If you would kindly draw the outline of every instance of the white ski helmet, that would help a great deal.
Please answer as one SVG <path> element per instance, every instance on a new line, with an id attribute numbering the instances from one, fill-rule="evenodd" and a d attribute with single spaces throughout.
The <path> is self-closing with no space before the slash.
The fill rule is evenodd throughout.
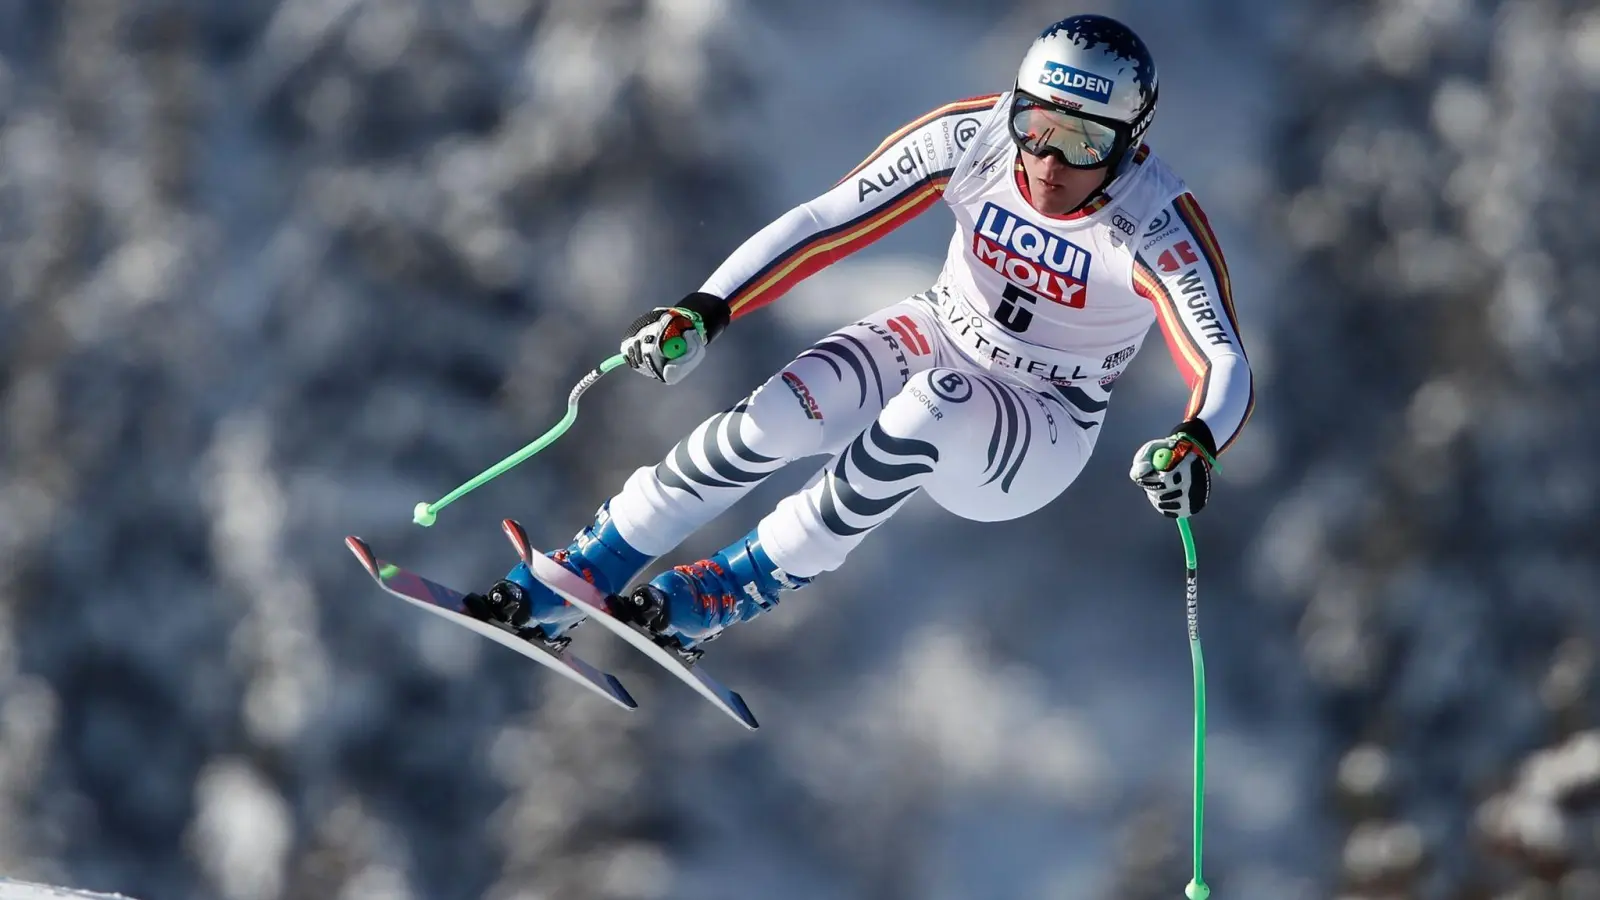
<path id="1" fill-rule="evenodd" d="M 1054 152 L 1074 168 L 1097 168 L 1108 164 L 1115 166 L 1129 149 L 1137 146 L 1152 121 L 1159 91 L 1155 63 L 1145 43 L 1129 28 L 1116 20 L 1101 15 L 1082 15 L 1065 18 L 1045 29 L 1029 48 L 1018 71 L 1011 113 L 1011 137 L 1025 150 L 1038 156 Z"/>

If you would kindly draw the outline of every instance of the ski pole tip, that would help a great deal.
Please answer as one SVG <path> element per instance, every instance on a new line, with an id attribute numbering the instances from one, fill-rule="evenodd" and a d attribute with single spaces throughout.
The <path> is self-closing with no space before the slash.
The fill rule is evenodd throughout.
<path id="1" fill-rule="evenodd" d="M 414 509 L 413 519 L 415 523 L 423 527 L 428 527 L 434 524 L 436 517 L 436 513 L 427 502 L 419 502 Z"/>
<path id="2" fill-rule="evenodd" d="M 1210 888 L 1201 882 L 1191 881 L 1187 886 L 1185 890 L 1185 894 L 1188 900 L 1207 900 L 1210 895 Z"/>

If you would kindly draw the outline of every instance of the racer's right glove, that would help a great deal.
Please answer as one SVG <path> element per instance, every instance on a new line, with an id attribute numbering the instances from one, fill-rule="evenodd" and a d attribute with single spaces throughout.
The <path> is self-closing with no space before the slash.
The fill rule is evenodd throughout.
<path id="1" fill-rule="evenodd" d="M 636 319 L 627 331 L 620 348 L 629 366 L 636 371 L 669 385 L 677 383 L 698 365 L 711 341 L 724 330 L 731 318 L 727 302 L 710 294 L 698 292 L 686 296 L 677 306 L 655 308 Z"/>

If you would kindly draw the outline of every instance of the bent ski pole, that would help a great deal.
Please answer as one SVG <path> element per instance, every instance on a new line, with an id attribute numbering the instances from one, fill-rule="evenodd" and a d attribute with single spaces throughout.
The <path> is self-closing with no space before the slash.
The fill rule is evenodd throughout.
<path id="1" fill-rule="evenodd" d="M 617 354 L 608 358 L 578 381 L 569 394 L 566 414 L 557 424 L 537 439 L 460 486 L 433 503 L 420 502 L 414 507 L 413 521 L 426 528 L 435 522 L 438 512 L 475 489 L 503 474 L 549 446 L 564 434 L 576 420 L 580 397 L 606 373 L 626 363 L 624 354 Z M 687 351 L 687 344 L 682 338 L 674 336 L 662 341 L 662 354 L 668 359 L 675 359 Z"/>
<path id="2" fill-rule="evenodd" d="M 574 386 L 569 394 L 566 414 L 557 424 L 537 439 L 452 491 L 434 503 L 419 502 L 414 509 L 413 519 L 416 524 L 427 527 L 433 524 L 439 511 L 473 490 L 498 477 L 549 446 L 569 429 L 576 419 L 579 401 L 583 393 L 609 371 L 625 363 L 625 358 L 621 353 L 608 358 L 587 374 Z"/>

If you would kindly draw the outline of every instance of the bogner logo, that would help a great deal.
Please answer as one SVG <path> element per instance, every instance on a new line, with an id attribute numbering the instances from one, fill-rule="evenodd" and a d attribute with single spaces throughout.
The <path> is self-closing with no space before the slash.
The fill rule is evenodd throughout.
<path id="1" fill-rule="evenodd" d="M 1088 252 L 1064 239 L 1046 232 L 992 202 L 986 204 L 979 217 L 974 234 L 972 252 L 979 262 L 991 268 L 1011 282 L 1053 302 L 1077 308 L 1083 307 L 1082 296 L 1088 280 L 1091 256 Z"/>
<path id="2" fill-rule="evenodd" d="M 964 151 L 979 131 L 981 126 L 979 119 L 968 117 L 957 121 L 954 126 L 954 137 L 957 150 Z"/>

